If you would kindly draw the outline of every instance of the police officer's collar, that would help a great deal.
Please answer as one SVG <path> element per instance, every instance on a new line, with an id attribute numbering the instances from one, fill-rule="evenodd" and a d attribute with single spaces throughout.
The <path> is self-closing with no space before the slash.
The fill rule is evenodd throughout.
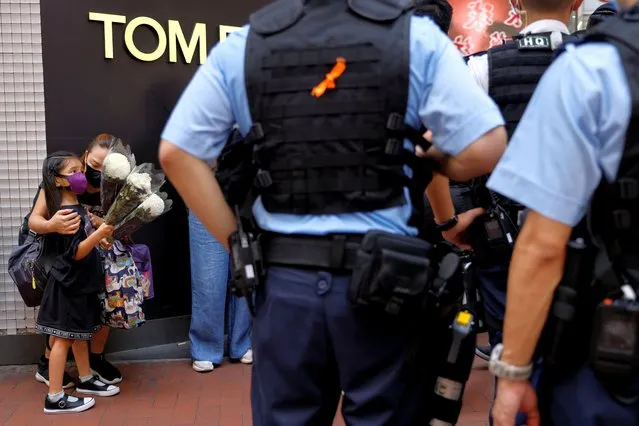
<path id="1" fill-rule="evenodd" d="M 532 23 L 520 31 L 520 34 L 539 33 L 549 32 L 553 32 L 557 31 L 566 34 L 570 34 L 570 31 L 564 22 L 558 20 L 550 19 L 542 19 L 544 20 L 539 20 Z"/>

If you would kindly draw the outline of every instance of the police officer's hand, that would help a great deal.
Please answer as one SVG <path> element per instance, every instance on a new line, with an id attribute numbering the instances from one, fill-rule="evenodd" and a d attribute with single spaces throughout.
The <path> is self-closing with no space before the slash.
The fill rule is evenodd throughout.
<path id="1" fill-rule="evenodd" d="M 515 422 L 518 411 L 526 415 L 526 426 L 540 426 L 540 416 L 536 393 L 529 381 L 525 380 L 508 380 L 498 379 L 497 393 L 492 412 L 494 426 L 515 426 Z"/>
<path id="2" fill-rule="evenodd" d="M 417 145 L 415 145 L 415 153 L 418 157 L 422 157 L 423 158 L 427 156 L 425 151 L 423 150 L 421 146 Z M 432 143 L 432 132 L 431 130 L 427 130 L 424 134 L 423 136 L 425 140 L 431 143 Z"/>
<path id="3" fill-rule="evenodd" d="M 447 241 L 463 249 L 468 250 L 472 248 L 469 243 L 466 233 L 468 228 L 476 218 L 482 215 L 486 211 L 482 208 L 475 208 L 462 213 L 458 215 L 458 222 L 453 228 L 442 232 L 442 237 Z"/>

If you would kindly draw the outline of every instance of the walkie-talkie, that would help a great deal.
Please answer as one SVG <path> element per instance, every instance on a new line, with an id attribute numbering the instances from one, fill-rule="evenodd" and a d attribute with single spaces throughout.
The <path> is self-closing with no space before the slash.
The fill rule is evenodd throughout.
<path id="1" fill-rule="evenodd" d="M 254 317 L 255 311 L 253 300 L 253 294 L 255 289 L 259 286 L 262 275 L 262 258 L 259 243 L 253 234 L 245 231 L 242 221 L 239 207 L 235 204 L 235 211 L 237 227 L 237 231 L 232 233 L 229 237 L 228 241 L 231 252 L 230 260 L 231 262 L 231 277 L 229 284 L 232 294 L 238 297 L 245 297 L 250 311 Z"/>
<path id="2" fill-rule="evenodd" d="M 483 257 L 497 254 L 498 256 L 507 257 L 511 256 L 518 230 L 506 211 L 499 205 L 490 191 L 485 185 L 481 184 L 474 189 L 475 204 L 485 209 L 485 213 L 476 219 L 471 226 L 470 234 L 472 239 L 472 244 L 475 254 L 476 259 L 481 261 Z"/>

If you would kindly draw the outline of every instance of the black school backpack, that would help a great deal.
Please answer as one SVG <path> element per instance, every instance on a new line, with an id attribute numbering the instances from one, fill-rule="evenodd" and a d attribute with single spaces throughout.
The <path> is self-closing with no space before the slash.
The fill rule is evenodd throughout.
<path id="1" fill-rule="evenodd" d="M 35 307 L 40 305 L 42 299 L 43 293 L 48 277 L 48 268 L 45 264 L 44 260 L 45 246 L 45 237 L 36 234 L 30 231 L 28 227 L 28 221 L 38 196 L 40 189 L 34 198 L 31 211 L 24 218 L 18 234 L 18 247 L 13 250 L 9 258 L 8 265 L 8 272 L 17 287 L 24 302 L 29 307 Z"/>
<path id="2" fill-rule="evenodd" d="M 45 244 L 45 237 L 29 233 L 23 244 L 14 249 L 9 258 L 8 265 L 8 272 L 16 285 L 25 304 L 29 307 L 35 307 L 40 305 L 43 295 L 43 291 L 48 279 L 48 273 L 50 269 L 44 262 Z"/>
<path id="3" fill-rule="evenodd" d="M 27 238 L 30 233 L 28 223 L 29 219 L 34 207 L 39 195 L 41 187 L 39 187 L 34 198 L 33 198 L 31 210 L 29 212 L 23 219 L 22 224 L 18 233 L 18 246 L 23 245 Z"/>

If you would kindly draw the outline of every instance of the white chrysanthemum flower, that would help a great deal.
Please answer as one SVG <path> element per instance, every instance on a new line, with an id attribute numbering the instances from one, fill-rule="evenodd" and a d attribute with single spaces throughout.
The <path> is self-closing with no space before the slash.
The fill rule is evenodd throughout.
<path id="1" fill-rule="evenodd" d="M 110 153 L 105 159 L 103 165 L 103 172 L 107 177 L 120 180 L 124 180 L 128 176 L 131 171 L 131 167 L 129 161 L 125 155 L 118 153 Z"/>
<path id="2" fill-rule="evenodd" d="M 151 194 L 151 176 L 146 173 L 130 173 L 127 178 L 127 183 L 131 185 L 140 191 Z"/>
<path id="3" fill-rule="evenodd" d="M 162 198 L 156 194 L 152 194 L 142 203 L 140 207 L 146 211 L 151 218 L 155 218 L 161 215 L 164 211 L 165 206 L 164 202 Z"/>

